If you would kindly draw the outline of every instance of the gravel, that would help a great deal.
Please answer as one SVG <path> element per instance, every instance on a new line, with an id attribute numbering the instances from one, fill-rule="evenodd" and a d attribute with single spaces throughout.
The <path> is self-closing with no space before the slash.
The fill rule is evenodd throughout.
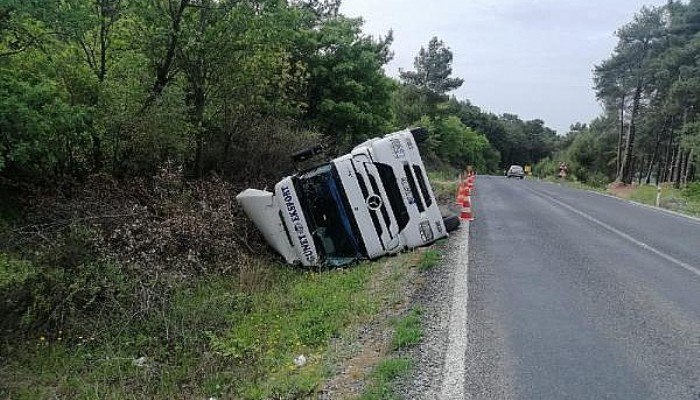
<path id="1" fill-rule="evenodd" d="M 414 359 L 415 365 L 411 373 L 396 382 L 394 387 L 396 395 L 405 399 L 439 399 L 443 379 L 446 354 L 449 344 L 449 328 L 454 281 L 455 266 L 460 259 L 468 255 L 461 253 L 459 244 L 469 232 L 468 224 L 463 223 L 462 227 L 451 235 L 447 242 L 436 246 L 443 255 L 443 261 L 439 266 L 424 272 L 426 282 L 417 290 L 412 299 L 413 306 L 421 307 L 424 311 L 423 316 L 423 339 L 419 345 L 402 353 Z"/>

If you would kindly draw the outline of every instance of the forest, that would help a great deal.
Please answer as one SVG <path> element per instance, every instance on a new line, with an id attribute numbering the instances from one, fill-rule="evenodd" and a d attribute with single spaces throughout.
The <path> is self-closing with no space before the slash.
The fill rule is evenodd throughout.
<path id="1" fill-rule="evenodd" d="M 611 55 L 594 67 L 594 85 L 597 97 L 604 107 L 604 114 L 589 123 L 575 123 L 561 142 L 561 150 L 555 158 L 543 162 L 539 167 L 542 174 L 554 174 L 560 159 L 568 161 L 576 179 L 597 185 L 613 182 L 624 184 L 636 183 L 671 184 L 677 188 L 698 180 L 698 154 L 700 150 L 700 111 L 698 104 L 700 97 L 700 1 L 693 0 L 688 2 L 672 1 L 661 7 L 644 7 L 637 12 L 633 20 L 616 30 L 617 43 Z"/>
<path id="2" fill-rule="evenodd" d="M 531 163 L 551 153 L 557 140 L 555 133 L 540 120 L 523 121 L 514 115 L 495 116 L 448 94 L 463 84 L 463 79 L 451 77 L 452 51 L 436 37 L 417 55 L 414 71 L 403 71 L 398 79 L 387 77 L 382 68 L 391 58 L 392 31 L 377 39 L 362 33 L 362 21 L 339 14 L 339 1 L 98 0 L 39 1 L 7 0 L 0 7 L 0 177 L 47 182 L 66 177 L 77 178 L 102 172 L 116 177 L 151 176 L 165 161 L 181 166 L 188 177 L 198 178 L 216 174 L 235 181 L 275 177 L 285 170 L 288 151 L 320 140 L 333 155 L 367 138 L 411 125 L 424 124 L 434 133 L 426 151 L 434 155 L 433 159 L 456 167 L 471 164 L 485 172 L 516 162 Z"/>

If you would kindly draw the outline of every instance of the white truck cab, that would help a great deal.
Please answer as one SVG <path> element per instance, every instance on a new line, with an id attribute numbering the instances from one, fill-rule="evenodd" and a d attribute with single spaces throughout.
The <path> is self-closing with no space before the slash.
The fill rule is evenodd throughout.
<path id="1" fill-rule="evenodd" d="M 251 189 L 242 192 L 236 197 L 246 213 L 261 231 L 268 242 L 289 263 L 307 266 L 340 266 L 359 259 L 372 259 L 406 249 L 426 245 L 448 235 L 414 138 L 417 129 L 407 129 L 361 143 L 350 152 L 327 163 L 285 178 L 275 185 L 274 193 Z"/>

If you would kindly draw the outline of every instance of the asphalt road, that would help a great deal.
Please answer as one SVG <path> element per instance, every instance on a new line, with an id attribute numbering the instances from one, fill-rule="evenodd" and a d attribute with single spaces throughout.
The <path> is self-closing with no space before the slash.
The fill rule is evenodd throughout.
<path id="1" fill-rule="evenodd" d="M 700 222 L 596 194 L 535 181 L 479 176 L 473 198 L 476 220 L 471 224 L 469 244 L 465 399 L 700 399 Z"/>

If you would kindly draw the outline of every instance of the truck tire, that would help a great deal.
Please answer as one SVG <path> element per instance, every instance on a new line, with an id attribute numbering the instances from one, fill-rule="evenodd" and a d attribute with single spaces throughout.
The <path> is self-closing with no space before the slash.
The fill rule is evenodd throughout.
<path id="1" fill-rule="evenodd" d="M 457 215 L 449 215 L 447 216 L 443 216 L 443 222 L 445 226 L 445 228 L 448 233 L 453 231 L 460 227 L 460 221 Z"/>

